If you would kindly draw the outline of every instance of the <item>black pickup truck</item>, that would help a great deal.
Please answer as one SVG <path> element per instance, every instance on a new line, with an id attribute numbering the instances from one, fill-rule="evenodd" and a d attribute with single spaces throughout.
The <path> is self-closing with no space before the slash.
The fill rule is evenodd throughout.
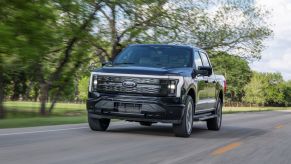
<path id="1" fill-rule="evenodd" d="M 95 70 L 91 73 L 87 103 L 88 121 L 90 128 L 95 131 L 105 131 L 108 127 L 110 123 L 110 119 L 119 119 L 138 122 L 142 125 L 149 126 L 156 122 L 173 123 L 173 130 L 176 136 L 185 137 L 191 136 L 193 121 L 206 121 L 209 130 L 219 130 L 221 126 L 222 116 L 222 110 L 225 86 L 225 81 L 221 81 L 222 78 L 216 78 L 209 60 L 207 53 L 201 49 L 189 46 L 152 44 L 136 44 L 127 46 L 112 62 L 106 63 L 103 67 Z"/>

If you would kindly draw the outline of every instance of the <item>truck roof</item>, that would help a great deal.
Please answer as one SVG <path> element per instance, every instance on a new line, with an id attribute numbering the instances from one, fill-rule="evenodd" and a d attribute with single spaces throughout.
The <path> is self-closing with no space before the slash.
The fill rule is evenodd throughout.
<path id="1" fill-rule="evenodd" d="M 181 44 L 131 44 L 128 46 L 137 46 L 135 45 L 140 46 L 165 46 L 178 47 L 189 48 L 201 51 L 205 51 L 202 49 L 191 45 Z"/>

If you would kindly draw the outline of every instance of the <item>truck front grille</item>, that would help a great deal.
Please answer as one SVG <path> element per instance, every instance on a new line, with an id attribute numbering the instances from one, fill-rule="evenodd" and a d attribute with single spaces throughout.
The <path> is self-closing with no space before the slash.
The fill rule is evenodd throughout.
<path id="1" fill-rule="evenodd" d="M 123 77 L 117 76 L 98 76 L 97 78 L 99 83 L 99 81 L 104 82 L 117 82 L 122 83 L 124 81 L 132 81 L 137 83 L 138 84 L 160 84 L 161 79 L 149 78 L 141 78 L 129 77 L 121 76 Z"/>
<path id="2" fill-rule="evenodd" d="M 118 93 L 124 93 L 141 94 L 162 95 L 168 94 L 167 93 L 167 80 L 158 79 L 154 78 L 142 78 L 118 76 L 108 76 L 100 75 L 97 77 L 98 83 L 97 91 L 103 93 L 113 93 L 111 92 Z M 137 86 L 131 87 L 127 87 L 123 85 L 123 81 L 128 81 L 135 82 Z"/>

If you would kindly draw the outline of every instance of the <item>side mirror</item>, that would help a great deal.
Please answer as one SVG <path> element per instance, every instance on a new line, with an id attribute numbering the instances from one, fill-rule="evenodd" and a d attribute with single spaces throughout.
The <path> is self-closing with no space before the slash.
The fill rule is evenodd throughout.
<path id="1" fill-rule="evenodd" d="M 197 71 L 195 68 L 193 71 L 193 76 L 196 77 L 197 75 L 208 76 L 212 75 L 212 67 L 208 66 L 199 66 Z"/>
<path id="2" fill-rule="evenodd" d="M 102 63 L 102 67 L 108 65 L 112 65 L 112 62 L 111 61 L 107 61 Z"/>

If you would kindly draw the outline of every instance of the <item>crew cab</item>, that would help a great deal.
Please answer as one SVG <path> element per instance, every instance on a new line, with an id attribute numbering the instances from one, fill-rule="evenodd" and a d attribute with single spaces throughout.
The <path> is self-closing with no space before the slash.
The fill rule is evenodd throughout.
<path id="1" fill-rule="evenodd" d="M 111 62 L 107 62 L 103 67 L 93 71 L 90 78 L 87 105 L 89 127 L 95 131 L 103 131 L 107 130 L 111 119 L 118 119 L 137 122 L 145 126 L 150 126 L 154 123 L 172 123 L 174 134 L 180 137 L 189 137 L 192 132 L 193 121 L 205 121 L 209 130 L 220 130 L 222 119 L 222 110 L 224 95 L 225 84 L 216 78 L 207 54 L 204 50 L 195 47 L 183 45 L 143 44 L 134 44 L 127 47 Z"/>

